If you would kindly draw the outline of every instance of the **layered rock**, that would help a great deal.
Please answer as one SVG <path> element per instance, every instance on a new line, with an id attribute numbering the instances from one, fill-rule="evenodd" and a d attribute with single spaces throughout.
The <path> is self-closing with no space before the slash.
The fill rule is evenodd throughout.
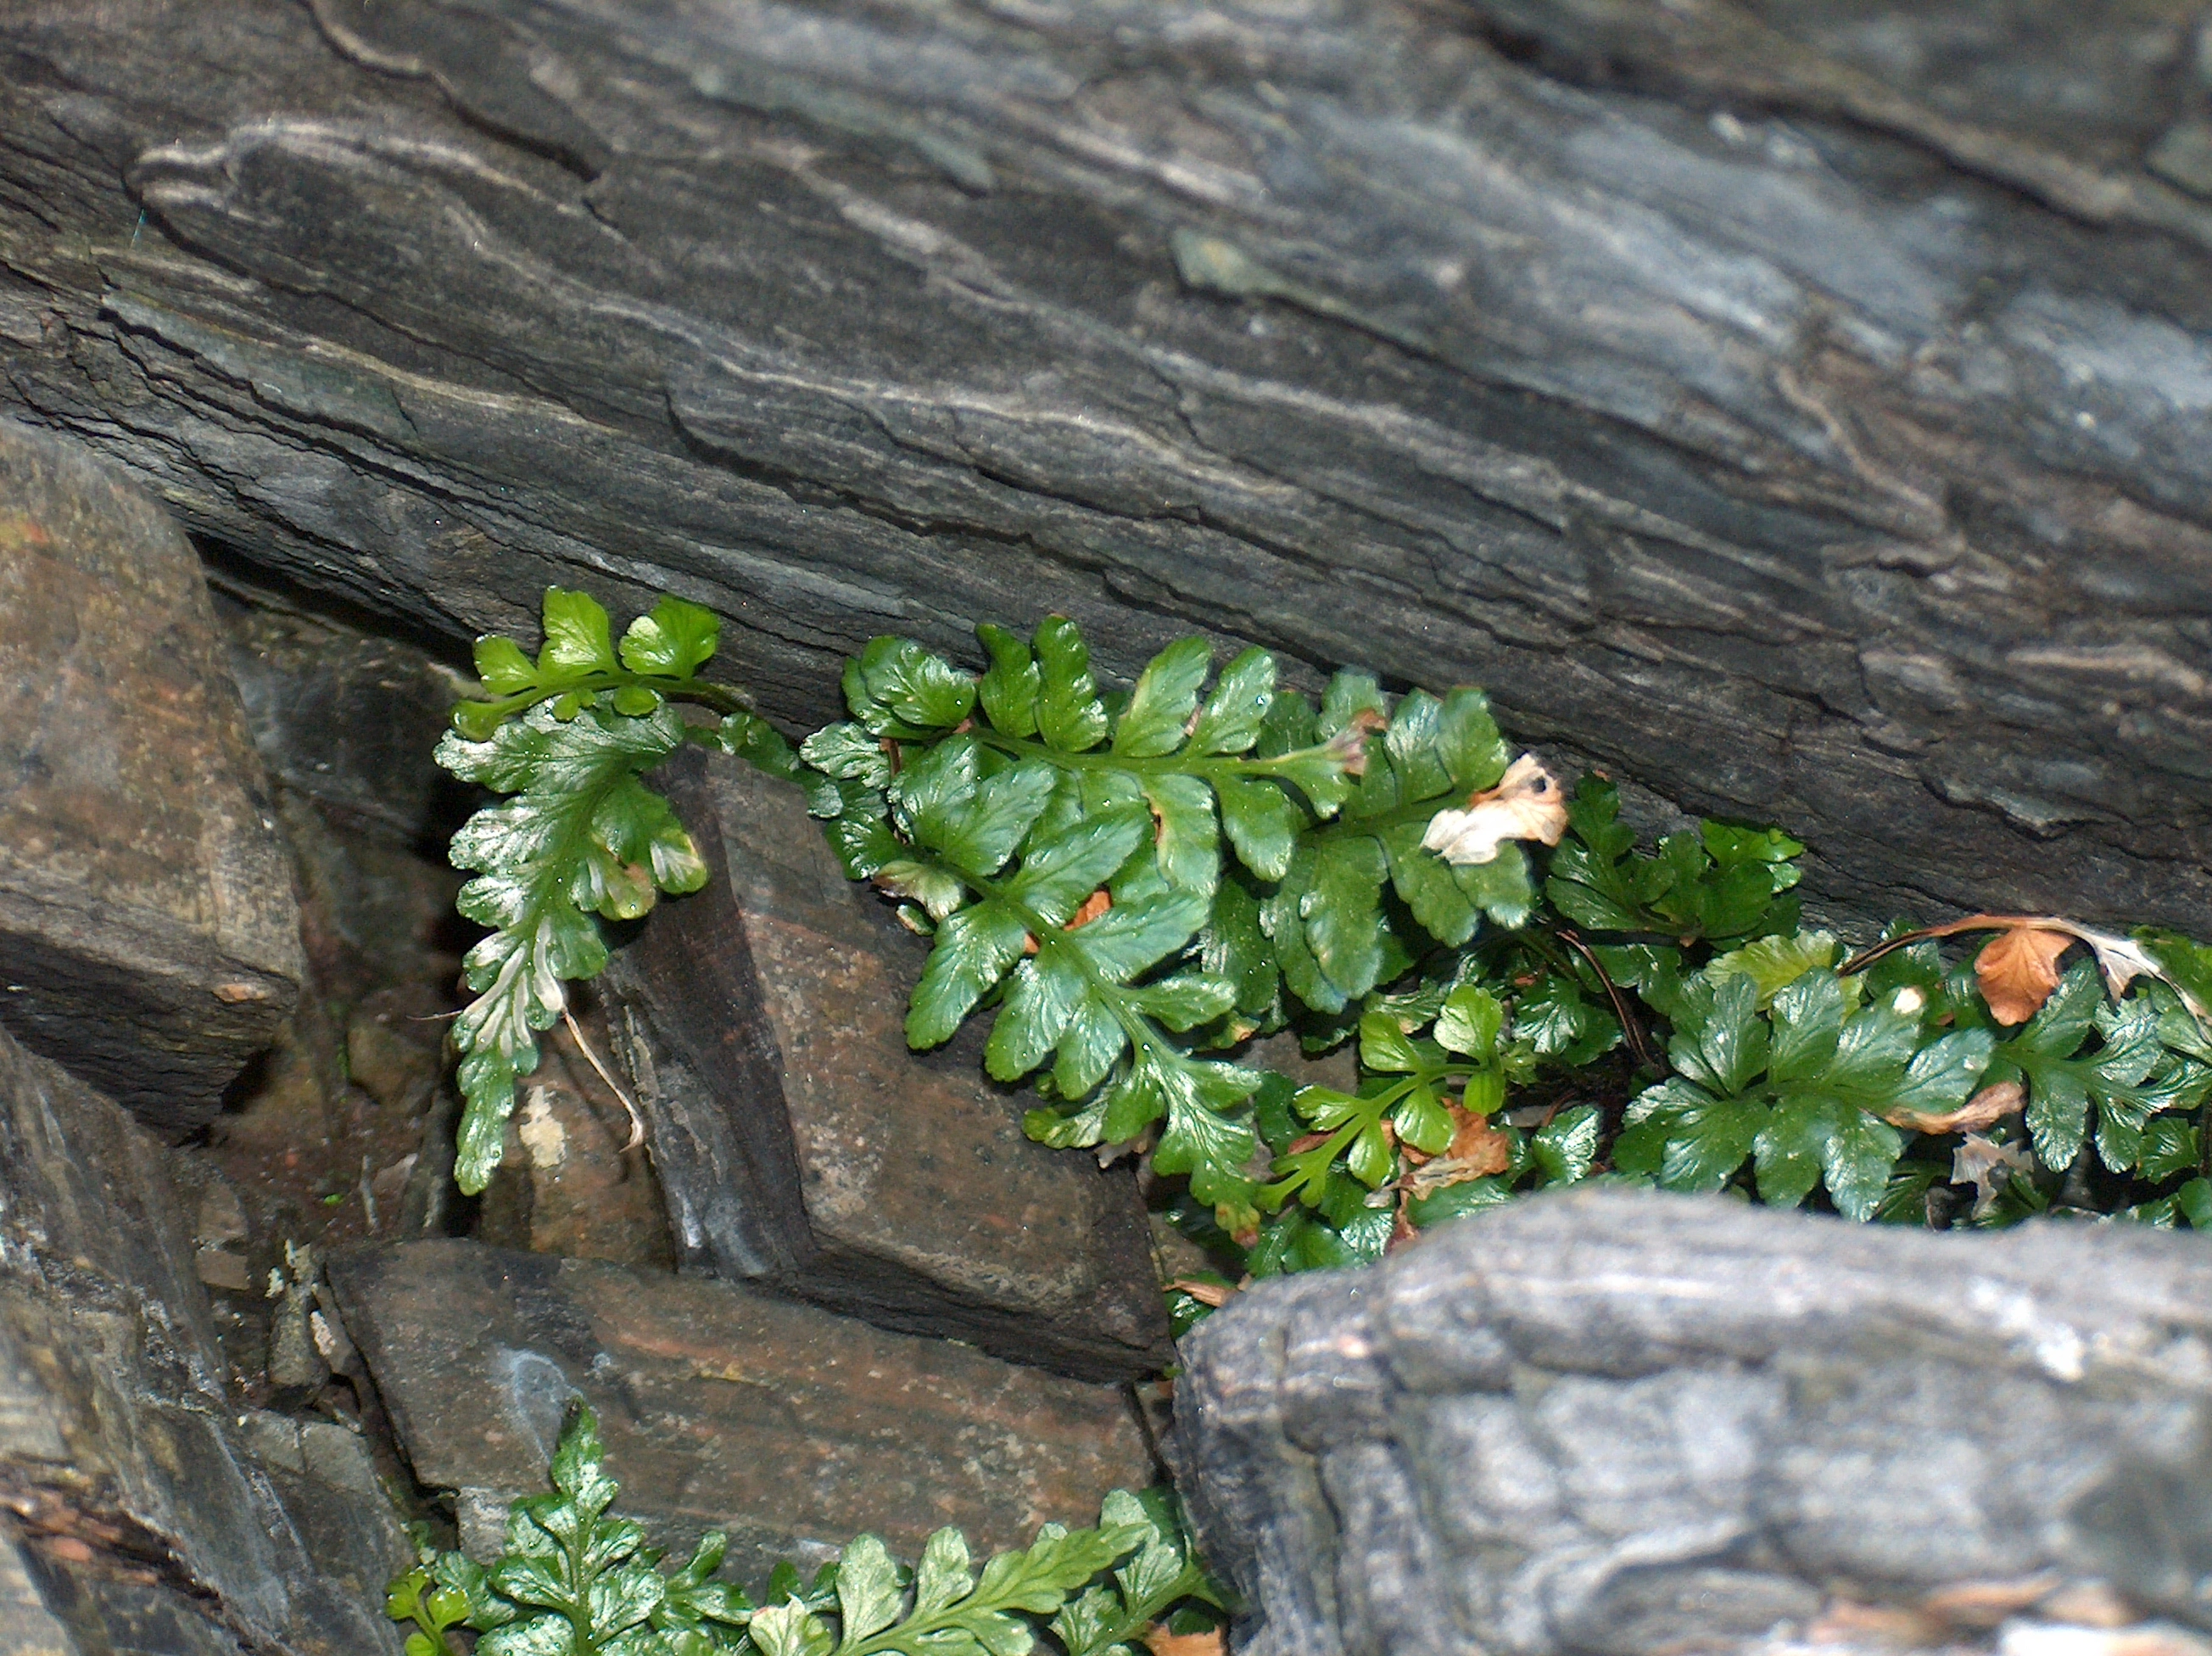
<path id="1" fill-rule="evenodd" d="M 76 444 L 0 421 L 0 1024 L 137 1112 L 156 1131 L 176 1136 L 208 1123 L 246 1062 L 270 1042 L 296 1000 L 303 969 L 298 915 L 266 786 L 223 657 L 198 558 L 174 522 L 119 471 Z"/>
<path id="2" fill-rule="evenodd" d="M 10 79 L 0 90 L 1 401 L 122 458 L 203 532 L 304 584 L 450 636 L 528 629 L 548 581 L 595 588 L 616 607 L 668 586 L 726 617 L 728 671 L 789 726 L 834 717 L 839 660 L 884 630 L 972 652 L 971 625 L 1075 615 L 1115 675 L 1188 627 L 1283 651 L 1297 677 L 1358 661 L 1401 682 L 1486 684 L 1506 725 L 1703 813 L 1786 824 L 1811 841 L 1808 890 L 1861 914 L 2067 909 L 2212 933 L 2205 745 L 2212 723 L 2212 482 L 2200 429 L 2212 389 L 2212 211 L 2197 9 L 2185 0 L 1833 4 L 1646 0 L 1101 0 L 1076 4 L 284 0 L 18 0 L 0 21 Z"/>
<path id="3" fill-rule="evenodd" d="M 2160 1613 L 2203 1623 L 2212 1596 L 2212 1513 L 2200 1495 L 2212 1470 L 2212 1265 L 2201 1239 L 2126 1227 L 2031 1227 L 1999 1235 L 1903 1232 L 1692 1198 L 1594 1192 L 1522 1202 L 1447 1227 L 1372 1270 L 1277 1281 L 1242 1295 L 1184 1341 L 1175 1460 L 1205 1542 L 1249 1605 L 1237 1647 L 1255 1656 L 1490 1653 L 1645 1656 L 1686 1649 L 1748 1651 L 1772 1641 L 1933 1643 L 2045 1604 L 2096 1599 L 2106 1622 Z"/>
<path id="4" fill-rule="evenodd" d="M 855 1532 L 874 1531 L 910 1557 L 938 1526 L 959 1525 L 979 1550 L 1027 1544 L 1041 1522 L 1093 1523 L 1104 1493 L 1153 1481 L 1148 1446 L 1123 1392 L 1000 1361 L 962 1345 L 902 1336 L 735 1284 L 642 1272 L 611 1263 L 513 1252 L 455 1239 L 356 1250 L 334 1257 L 330 1278 L 418 1478 L 455 1492 L 465 1546 L 494 1552 L 508 1501 L 540 1491 L 568 1399 L 581 1397 L 595 1409 L 623 1505 L 662 1544 L 687 1550 L 704 1529 L 730 1536 L 734 1574 L 757 1583 L 778 1558 L 823 1562 Z"/>
<path id="5" fill-rule="evenodd" d="M 383 1585 L 410 1554 L 362 1438 L 333 1421 L 298 1422 L 248 1407 L 228 1373 L 194 1265 L 193 1238 L 165 1176 L 165 1152 L 116 1105 L 0 1032 L 0 1631 L 40 1635 L 58 1656 L 129 1649 L 234 1653 L 240 1646 L 289 1656 L 352 1656 L 399 1650 L 398 1636 L 380 1614 Z"/>
<path id="6" fill-rule="evenodd" d="M 1171 1359 L 1141 1208 L 1129 1166 L 1109 1169 L 1030 1141 L 1020 1124 L 1024 1099 L 984 1076 L 978 1028 L 933 1054 L 910 1052 L 902 1027 L 925 951 L 872 892 L 846 880 L 796 787 L 734 762 L 703 764 L 695 752 L 665 773 L 670 795 L 713 870 L 705 891 L 665 904 L 610 965 L 607 983 L 684 1269 L 761 1282 L 892 1328 L 968 1340 L 991 1352 L 1097 1379 L 1154 1373 Z"/>

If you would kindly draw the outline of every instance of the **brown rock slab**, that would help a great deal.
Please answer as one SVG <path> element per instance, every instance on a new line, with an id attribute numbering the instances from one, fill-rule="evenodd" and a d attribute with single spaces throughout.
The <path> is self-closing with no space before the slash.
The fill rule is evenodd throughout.
<path id="1" fill-rule="evenodd" d="M 63 441 L 0 421 L 0 1019 L 28 1045 L 68 1067 L 166 1134 L 182 1135 L 214 1117 L 226 1087 L 271 1038 L 296 999 L 302 966 L 296 907 L 263 778 L 222 655 L 198 562 L 179 527 L 118 470 Z"/>
<path id="2" fill-rule="evenodd" d="M 481 1196 L 473 1236 L 485 1244 L 569 1257 L 601 1259 L 665 1272 L 674 1266 L 665 1209 L 643 1143 L 630 1148 L 631 1119 L 565 1029 L 557 1026 L 541 1036 L 541 1064 L 518 1088 L 519 1105 L 507 1124 L 502 1162 Z M 605 1023 L 587 1004 L 578 1022 L 596 1052 L 607 1050 Z"/>
<path id="3" fill-rule="evenodd" d="M 905 1336 L 737 1284 L 441 1239 L 351 1250 L 331 1257 L 328 1278 L 419 1480 L 459 1491 L 465 1541 L 490 1542 L 509 1499 L 541 1491 L 568 1400 L 580 1396 L 597 1413 L 623 1513 L 640 1519 L 662 1544 L 687 1547 L 707 1528 L 730 1535 L 737 1574 L 755 1580 L 780 1556 L 820 1561 L 858 1531 L 878 1533 L 908 1558 L 937 1526 L 958 1525 L 979 1551 L 1026 1543 L 1042 1522 L 1091 1523 L 1108 1489 L 1146 1485 L 1155 1477 L 1146 1442 L 1123 1391 L 999 1361 L 965 1346 Z"/>
<path id="4" fill-rule="evenodd" d="M 997 1355 L 1092 1379 L 1128 1379 L 1161 1367 L 1171 1353 L 1133 1173 L 1029 1141 L 1021 1127 L 1024 1098 L 987 1081 L 976 1027 L 935 1053 L 911 1053 L 902 1032 L 908 997 L 927 952 L 867 890 L 846 880 L 796 788 L 741 764 L 687 756 L 664 773 L 672 799 L 714 872 L 704 892 L 663 905 L 608 969 L 611 1018 L 644 1110 L 683 1269 L 753 1279 L 891 1328 L 963 1338 Z"/>

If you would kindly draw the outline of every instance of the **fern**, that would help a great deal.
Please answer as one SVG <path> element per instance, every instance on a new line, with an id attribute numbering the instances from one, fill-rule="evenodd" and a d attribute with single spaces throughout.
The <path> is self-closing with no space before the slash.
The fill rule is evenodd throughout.
<path id="1" fill-rule="evenodd" d="M 475 657 L 489 699 L 462 702 L 434 758 L 455 776 L 509 798 L 472 816 L 455 835 L 449 852 L 455 867 L 477 873 L 459 894 L 459 912 L 490 929 L 463 963 L 473 999 L 452 1028 L 465 1107 L 457 1146 L 456 1179 L 464 1192 L 480 1192 L 499 1164 L 516 1080 L 538 1063 L 536 1034 L 560 1019 L 567 1007 L 563 983 L 597 976 L 608 958 L 598 918 L 632 920 L 649 911 L 660 895 L 698 889 L 707 867 L 665 801 L 639 779 L 690 740 L 740 755 L 783 775 L 795 768 L 787 745 L 731 691 L 695 676 L 714 653 L 719 624 L 711 612 L 669 597 L 629 625 L 617 654 L 605 612 L 588 596 L 552 588 L 544 599 L 545 642 L 534 663 L 509 638 L 479 639 Z M 721 715 L 712 724 L 687 723 L 678 709 L 690 702 Z"/>
<path id="2" fill-rule="evenodd" d="M 1103 692 L 1076 624 L 1050 617 L 1030 636 L 981 626 L 982 672 L 966 671 L 909 638 L 874 639 L 842 675 L 849 719 L 808 737 L 799 762 L 733 692 L 696 678 L 715 644 L 712 616 L 666 599 L 614 646 L 597 604 L 556 590 L 536 661 L 504 638 L 479 644 L 486 697 L 459 708 L 441 762 L 507 796 L 457 836 L 465 912 L 493 928 L 467 963 L 477 996 L 455 1027 L 469 1108 L 459 1162 L 468 1189 L 495 1166 L 503 1118 L 571 980 L 604 963 L 598 917 L 633 917 L 702 877 L 695 848 L 641 777 L 684 741 L 702 741 L 799 780 L 848 874 L 872 881 L 933 945 L 908 1011 L 908 1042 L 932 1048 L 981 1014 L 990 1075 L 1036 1088 L 1028 1131 L 1056 1146 L 1136 1146 L 1191 1192 L 1180 1221 L 1235 1276 L 1375 1258 L 1396 1237 L 1522 1190 L 1597 1177 L 1827 1204 L 1851 1217 L 1909 1217 L 1951 1177 L 1960 1134 L 1978 1135 L 1975 1222 L 2000 1223 L 2059 1199 L 2156 1223 L 2212 1221 L 2211 1141 L 2188 1115 L 2212 1094 L 2212 953 L 2167 933 L 2124 940 L 2063 922 L 1985 916 L 1898 938 L 1858 963 L 1798 922 L 1796 841 L 1776 829 L 1707 821 L 1640 849 L 1607 780 L 1584 776 L 1559 828 L 1460 838 L 1480 803 L 1541 770 L 1511 757 L 1478 689 L 1387 695 L 1370 673 L 1338 672 L 1316 704 L 1279 685 L 1273 657 L 1248 648 L 1218 670 L 1204 639 L 1170 644 L 1120 695 Z M 1352 1091 L 1293 1087 L 1236 1059 L 1240 1042 L 1288 1026 L 1314 1051 L 1358 1037 L 1363 1077 Z M 2008 1035 L 1973 974 L 1942 963 L 1938 937 L 1986 922 L 2010 940 L 2004 1017 L 2033 1019 Z M 2031 977 L 2077 938 L 2095 949 L 2110 997 L 2087 962 L 2065 978 Z M 1607 1077 L 1596 1097 L 1566 1090 L 1594 1066 Z M 1180 1289 L 1179 1318 L 1205 1305 Z"/>
<path id="3" fill-rule="evenodd" d="M 1243 1171 L 1256 1143 L 1244 1107 L 1260 1076 L 1175 1038 L 1225 1018 L 1243 999 L 1237 977 L 1197 957 L 1223 886 L 1223 838 L 1255 879 L 1279 880 L 1290 866 L 1302 827 L 1343 805 L 1368 757 L 1360 730 L 1299 731 L 1298 699 L 1277 692 L 1273 660 L 1255 649 L 1233 660 L 1201 700 L 1212 656 L 1204 640 L 1186 640 L 1152 660 L 1117 710 L 1101 699 L 1076 625 L 1055 617 L 1028 641 L 994 627 L 979 630 L 994 664 L 981 677 L 966 674 L 909 639 L 878 638 L 847 670 L 843 686 L 854 721 L 810 737 L 800 754 L 822 774 L 812 799 L 849 871 L 907 900 L 936 940 L 907 1021 L 914 1046 L 941 1044 L 988 995 L 1001 997 L 986 1053 L 991 1074 L 1006 1081 L 1032 1076 L 1061 1104 L 1030 1112 L 1031 1135 L 1061 1147 L 1128 1142 L 1164 1117 L 1153 1166 L 1189 1176 L 1194 1191 L 1226 1214 L 1249 1215 L 1256 1185 Z"/>
<path id="4" fill-rule="evenodd" d="M 1370 746 L 1359 784 L 1334 822 L 1305 833 L 1261 906 L 1261 922 L 1289 989 L 1307 1008 L 1333 1014 L 1406 971 L 1421 952 L 1468 943 L 1485 918 L 1510 929 L 1526 923 L 1537 898 L 1522 846 L 1510 843 L 1488 863 L 1454 868 L 1421 843 L 1431 820 L 1447 803 L 1498 783 L 1510 758 L 1480 691 L 1462 686 L 1440 699 L 1416 690 L 1391 708 L 1370 675 L 1347 671 L 1332 679 L 1314 729 L 1330 737 L 1367 728 L 1382 733 Z M 1303 713 L 1292 715 L 1293 729 L 1303 734 Z M 1386 896 L 1404 905 L 1396 913 Z"/>
<path id="5" fill-rule="evenodd" d="M 423 1547 L 417 1565 L 390 1584 L 386 1609 L 394 1621 L 414 1623 L 406 1656 L 456 1656 L 447 1630 L 464 1626 L 477 1633 L 480 1656 L 1023 1656 L 1048 1623 L 1065 1656 L 1127 1656 L 1128 1645 L 1181 1605 L 1196 1612 L 1222 1602 L 1197 1563 L 1170 1495 L 1109 1493 L 1097 1528 L 1045 1525 L 1030 1548 L 994 1556 L 976 1574 L 964 1537 L 951 1527 L 932 1534 L 915 1569 L 903 1568 L 877 1537 L 858 1536 L 806 1590 L 789 1566 L 778 1567 L 764 1606 L 717 1575 L 726 1546 L 720 1535 L 705 1536 L 684 1566 L 668 1570 L 634 1521 L 609 1514 L 620 1487 L 608 1476 L 592 1412 L 574 1403 L 549 1470 L 550 1491 L 512 1504 L 501 1556 L 483 1568 L 459 1553 Z"/>

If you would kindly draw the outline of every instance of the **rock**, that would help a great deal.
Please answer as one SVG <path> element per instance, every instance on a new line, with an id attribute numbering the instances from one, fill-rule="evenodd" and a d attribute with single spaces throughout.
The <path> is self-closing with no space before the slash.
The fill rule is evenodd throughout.
<path id="1" fill-rule="evenodd" d="M 411 847 L 434 835 L 439 823 L 464 796 L 459 785 L 432 763 L 431 751 L 445 729 L 458 679 L 418 647 L 292 607 L 265 607 L 279 601 L 264 594 L 262 602 L 220 600 L 228 663 L 239 687 L 254 744 L 273 782 L 314 802 L 338 822 L 379 830 L 386 842 Z"/>
<path id="2" fill-rule="evenodd" d="M 382 1586 L 410 1554 L 358 1436 L 332 1422 L 295 1422 L 246 1409 L 226 1377 L 206 1295 L 195 1275 L 192 1233 L 172 1192 L 162 1149 L 112 1103 L 0 1032 L 0 1509 L 11 1515 L 22 1551 L 12 1561 L 0 1532 L 0 1608 L 29 1591 L 49 1621 L 69 1630 L 64 1656 L 126 1651 L 235 1653 L 240 1641 L 270 1656 L 356 1656 L 399 1650 L 399 1638 L 380 1613 Z"/>
<path id="3" fill-rule="evenodd" d="M 1506 726 L 1709 815 L 1785 824 L 1810 840 L 1806 889 L 1873 927 L 1896 913 L 2070 911 L 2212 933 L 2212 206 L 2143 169 L 2203 183 L 2173 126 L 2203 113 L 2187 68 L 2199 15 L 2185 1 L 1766 0 L 1098 0 L 1085 4 L 668 6 L 660 0 L 15 0 L 0 22 L 10 77 L 0 92 L 0 332 L 9 355 L 0 403 L 100 444 L 257 567 L 449 638 L 529 630 L 551 581 L 637 610 L 670 587 L 724 616 L 726 671 L 787 728 L 836 718 L 838 665 L 875 632 L 907 631 L 978 663 L 971 626 L 1074 615 L 1112 677 L 1188 628 L 1283 651 L 1297 679 L 1355 661 L 1403 683 L 1487 685 Z"/>
<path id="4" fill-rule="evenodd" d="M 814 1564 L 861 1530 L 881 1534 L 909 1559 L 934 1527 L 960 1525 L 979 1551 L 1027 1543 L 1041 1522 L 1092 1523 L 1107 1489 L 1146 1485 L 1154 1477 L 1145 1440 L 1121 1391 L 1008 1364 L 957 1344 L 914 1338 L 737 1285 L 442 1240 L 357 1249 L 331 1257 L 329 1278 L 418 1480 L 459 1491 L 465 1543 L 478 1551 L 493 1545 L 508 1500 L 541 1490 L 567 1400 L 580 1395 L 597 1412 L 624 1511 L 665 1545 L 689 1547 L 703 1528 L 729 1533 L 737 1576 L 757 1583 L 774 1560 L 788 1555 Z"/>
<path id="5" fill-rule="evenodd" d="M 911 1053 L 902 1032 L 907 1000 L 926 952 L 870 891 L 845 879 L 796 787 L 744 765 L 686 756 L 664 772 L 671 798 L 714 870 L 704 892 L 663 904 L 606 973 L 611 1013 L 651 1138 L 683 1268 L 754 1279 L 892 1328 L 968 1340 L 998 1355 L 1096 1379 L 1130 1379 L 1170 1361 L 1167 1332 L 1133 1175 L 1029 1141 L 1021 1128 L 1022 1099 L 984 1077 L 977 1028 L 935 1053 Z"/>
<path id="6" fill-rule="evenodd" d="M 240 587 L 237 571 L 218 560 L 216 616 L 253 743 L 274 788 L 274 814 L 297 891 L 307 971 L 300 1007 L 210 1129 L 207 1154 L 242 1200 L 249 1235 L 239 1251 L 250 1284 L 285 1266 L 283 1247 L 444 1232 L 453 1216 L 447 1201 L 453 1113 L 442 1048 L 466 936 L 452 905 L 460 879 L 444 857 L 445 836 L 466 812 L 468 799 L 431 758 L 444 723 L 450 676 L 418 647 L 369 636 L 331 617 L 303 613 L 285 597 Z M 304 1348 L 254 1306 L 238 1304 L 239 1343 L 259 1355 L 282 1339 L 292 1342 L 285 1368 L 296 1382 L 314 1371 Z M 213 1285 L 229 1288 L 237 1271 L 218 1257 Z"/>
<path id="7" fill-rule="evenodd" d="M 440 988 L 420 979 L 374 990 L 356 1004 L 347 1027 L 346 1049 L 349 1077 L 378 1102 L 388 1119 L 416 1123 L 414 1147 L 375 1170 L 369 1191 L 389 1234 L 399 1238 L 447 1234 L 456 1195 L 451 1178 L 460 1101 L 448 1073 L 445 1045 L 446 1020 L 458 995 L 456 977 Z"/>
<path id="8" fill-rule="evenodd" d="M 33 1580 L 24 1549 L 9 1536 L 0 1532 L 0 1656 L 76 1656 L 75 1641 L 69 1631 L 49 1610 L 37 1583 Z"/>
<path id="9" fill-rule="evenodd" d="M 488 1245 L 667 1270 L 675 1262 L 665 1202 L 643 1142 L 630 1146 L 631 1119 L 607 1081 L 594 1072 L 568 1030 L 556 1026 L 540 1037 L 541 1063 L 518 1087 L 520 1106 L 508 1122 L 502 1162 L 481 1196 L 473 1236 Z M 608 1051 L 607 1031 L 587 994 L 578 996 L 577 1022 L 597 1053 Z"/>
<path id="10" fill-rule="evenodd" d="M 427 984 L 409 984 L 372 990 L 355 1005 L 346 1029 L 345 1045 L 348 1075 L 382 1106 L 405 1114 L 420 1112 L 446 1073 L 443 1013 L 447 998 L 429 991 Z"/>
<path id="11" fill-rule="evenodd" d="M 214 1158 L 203 1149 L 193 1148 L 173 1150 L 167 1160 L 167 1170 L 181 1211 L 190 1216 L 196 1275 L 205 1286 L 246 1295 L 252 1291 L 252 1264 L 247 1256 L 252 1239 L 251 1227 L 237 1190 L 224 1177 Z"/>
<path id="12" fill-rule="evenodd" d="M 1185 1338 L 1172 1456 L 1204 1542 L 1252 1607 L 1235 1643 L 1255 1656 L 1494 1652 L 1638 1656 L 1686 1648 L 1747 1652 L 1802 1637 L 1832 1594 L 1818 1635 L 1878 1647 L 1881 1605 L 1919 1626 L 1984 1628 L 2047 1598 L 2051 1616 L 2156 1611 L 2206 1626 L 2212 1575 L 2212 1261 L 2198 1239 L 2140 1229 L 2032 1226 L 2000 1234 L 1916 1233 L 1690 1198 L 1596 1191 L 1516 1202 L 1446 1227 L 1371 1270 L 1286 1278 L 1249 1290 Z"/>
<path id="13" fill-rule="evenodd" d="M 270 1315 L 265 1374 L 276 1398 L 294 1406 L 306 1403 L 332 1379 L 332 1369 L 315 1337 L 314 1318 L 317 1309 L 313 1283 L 289 1283 Z"/>
<path id="14" fill-rule="evenodd" d="M 221 653 L 198 559 L 178 527 L 116 466 L 51 435 L 0 421 L 0 1023 L 173 1137 L 207 1123 L 247 1060 L 269 1044 L 295 1001 L 303 970 L 297 915 L 267 793 Z"/>
<path id="15" fill-rule="evenodd" d="M 2190 1629 L 2168 1624 L 2151 1623 L 2111 1629 L 2050 1623 L 2021 1621 L 2005 1625 L 1999 1643 L 2000 1656 L 2212 1656 L 2212 1642 Z"/>

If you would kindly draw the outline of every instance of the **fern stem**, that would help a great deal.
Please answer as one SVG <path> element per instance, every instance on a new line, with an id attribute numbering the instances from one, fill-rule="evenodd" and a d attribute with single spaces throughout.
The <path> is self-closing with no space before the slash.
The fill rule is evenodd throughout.
<path id="1" fill-rule="evenodd" d="M 1098 770 L 1147 775 L 1187 775 L 1211 780 L 1219 777 L 1265 778 L 1279 776 L 1304 763 L 1340 755 L 1342 750 L 1332 740 L 1262 760 L 1235 755 L 1188 756 L 1176 752 L 1144 758 L 1116 754 L 1109 747 L 1073 753 L 1034 740 L 1007 736 L 980 721 L 966 733 L 981 744 L 1016 758 L 1039 760 L 1071 771 Z"/>
<path id="2" fill-rule="evenodd" d="M 543 702 L 573 694 L 587 701 L 599 693 L 631 688 L 647 689 L 668 700 L 703 704 L 724 715 L 752 711 L 752 698 L 736 688 L 696 679 L 678 679 L 661 675 L 612 670 L 598 672 L 551 688 L 532 688 L 503 697 L 489 698 L 472 703 L 505 720 L 519 715 Z"/>

